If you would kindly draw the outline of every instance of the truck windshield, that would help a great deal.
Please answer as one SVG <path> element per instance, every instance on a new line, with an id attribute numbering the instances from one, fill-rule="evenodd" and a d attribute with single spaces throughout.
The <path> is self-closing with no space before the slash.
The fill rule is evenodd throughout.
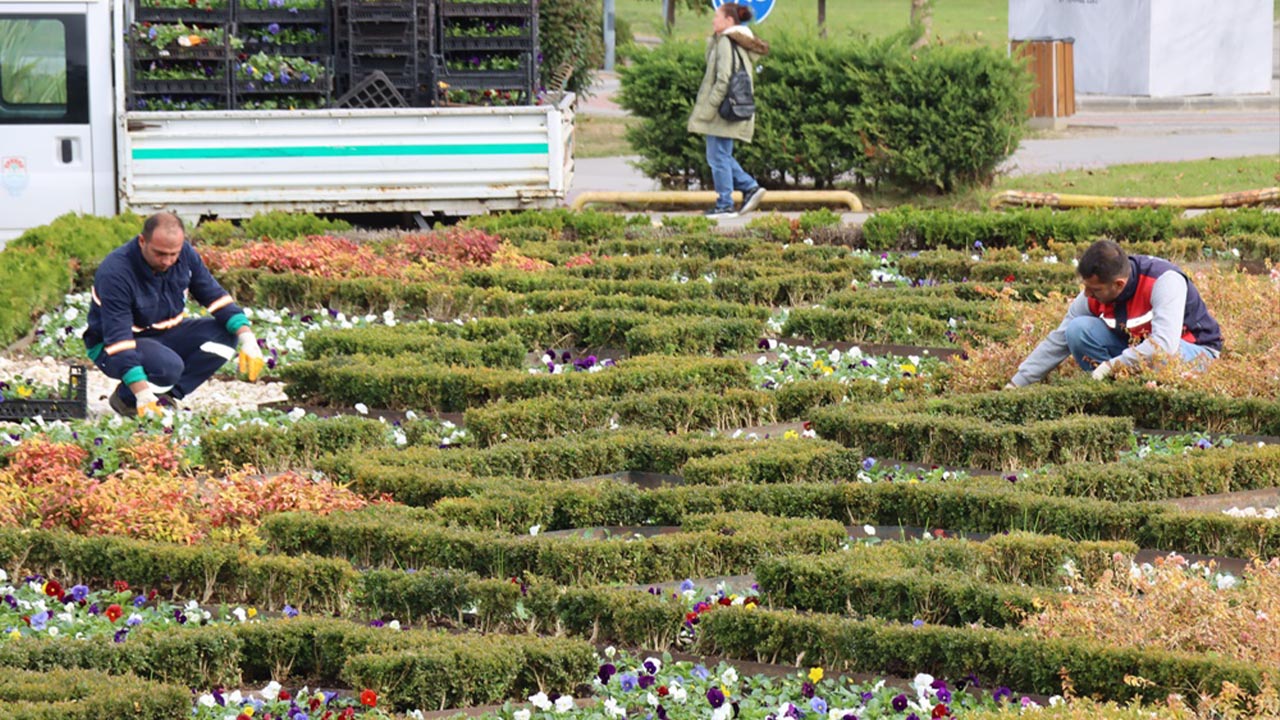
<path id="1" fill-rule="evenodd" d="M 83 81 L 83 48 L 68 47 L 68 40 L 83 42 L 83 18 L 74 16 L 62 17 L 26 17 L 0 16 L 0 123 L 45 122 L 76 122 L 73 117 L 81 114 L 82 108 L 73 108 L 78 102 L 69 103 L 69 98 L 82 101 L 82 94 L 76 86 Z"/>

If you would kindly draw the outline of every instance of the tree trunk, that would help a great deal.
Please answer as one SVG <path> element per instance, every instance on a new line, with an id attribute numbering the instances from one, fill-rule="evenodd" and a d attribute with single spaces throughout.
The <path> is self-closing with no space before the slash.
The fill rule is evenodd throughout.
<path id="1" fill-rule="evenodd" d="M 676 6 L 677 0 L 666 0 L 666 14 L 665 23 L 667 31 L 671 32 L 675 24 Z"/>
<path id="2" fill-rule="evenodd" d="M 821 37 L 825 38 L 827 35 L 826 24 L 826 0 L 818 0 L 818 15 L 817 19 Z"/>
<path id="3" fill-rule="evenodd" d="M 918 48 L 927 45 L 932 31 L 932 0 L 911 0 L 911 24 L 920 26 L 922 31 L 918 40 L 913 44 L 913 48 Z"/>

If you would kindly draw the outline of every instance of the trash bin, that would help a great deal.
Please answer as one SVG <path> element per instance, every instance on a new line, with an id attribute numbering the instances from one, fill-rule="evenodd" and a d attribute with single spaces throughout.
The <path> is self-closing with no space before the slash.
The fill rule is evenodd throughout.
<path id="1" fill-rule="evenodd" d="M 1074 38 L 1034 38 L 1010 41 L 1010 54 L 1028 59 L 1028 67 L 1034 76 L 1035 86 L 1030 97 L 1029 112 L 1033 126 L 1058 127 L 1060 119 L 1075 115 L 1074 57 L 1073 50 Z"/>

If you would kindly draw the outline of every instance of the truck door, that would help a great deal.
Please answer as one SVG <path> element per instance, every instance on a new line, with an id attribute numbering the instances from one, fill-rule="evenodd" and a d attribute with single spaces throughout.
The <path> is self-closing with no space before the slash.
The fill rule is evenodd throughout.
<path id="1" fill-rule="evenodd" d="M 67 211 L 95 213 L 94 176 L 94 154 L 91 140 L 86 22 L 89 5 L 72 3 L 7 3 L 0 0 L 0 244 Z"/>

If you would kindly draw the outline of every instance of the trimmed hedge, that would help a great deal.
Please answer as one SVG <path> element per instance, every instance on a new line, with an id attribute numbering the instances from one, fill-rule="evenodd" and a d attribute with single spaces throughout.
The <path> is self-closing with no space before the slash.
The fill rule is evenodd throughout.
<path id="1" fill-rule="evenodd" d="M 272 551 L 293 554 L 304 552 L 348 558 L 363 567 L 413 566 L 468 570 L 484 576 L 505 577 L 529 572 L 569 584 L 661 582 L 680 578 L 740 574 L 764 556 L 789 552 L 824 552 L 838 547 L 847 537 L 842 524 L 804 519 L 783 519 L 743 513 L 708 518 L 688 516 L 684 532 L 633 540 L 628 538 L 593 540 L 574 537 L 554 538 L 527 535 L 526 528 L 510 528 L 524 534 L 516 536 L 430 526 L 419 523 L 390 521 L 383 512 L 337 513 L 321 518 L 294 512 L 268 516 L 260 531 Z"/>
<path id="2" fill-rule="evenodd" d="M 768 443 L 753 444 L 737 451 L 716 455 L 690 459 L 680 470 L 686 482 L 692 485 L 720 485 L 734 483 L 813 483 L 846 481 L 856 476 L 860 469 L 864 456 L 837 444 L 812 440 L 776 440 Z"/>
<path id="3" fill-rule="evenodd" d="M 631 358 L 601 373 L 578 372 L 554 375 L 546 373 L 531 374 L 525 371 L 440 366 L 401 356 L 352 355 L 298 363 L 284 368 L 291 396 L 348 405 L 360 402 L 379 407 L 458 412 L 504 399 L 517 400 L 552 395 L 566 399 L 621 395 L 648 390 L 690 390 L 719 391 L 750 388 L 750 377 L 744 360 L 652 356 Z"/>
<path id="4" fill-rule="evenodd" d="M 922 672 L 941 677 L 964 677 L 973 672 L 989 686 L 1003 685 L 1045 695 L 1062 694 L 1060 672 L 1066 671 L 1078 695 L 1119 702 L 1183 692 L 1190 687 L 1218 688 L 1227 680 L 1254 694 L 1261 688 L 1263 669 L 1253 664 L 1222 658 L 1137 648 L 1115 647 L 1101 640 L 1040 640 L 1018 631 L 932 626 L 917 627 L 873 621 L 859 621 L 828 615 L 724 608 L 700 618 L 698 650 L 746 660 L 803 664 L 846 672 L 884 673 L 907 676 Z M 1140 687 L 1125 683 L 1126 676 L 1140 676 L 1151 683 Z"/>
<path id="5" fill-rule="evenodd" d="M 863 408 L 837 406 L 814 409 L 811 418 L 818 436 L 860 449 L 867 455 L 936 464 L 1010 470 L 1052 463 L 1112 462 L 1120 450 L 1127 446 L 1133 431 L 1133 421 L 1129 418 L 1088 417 L 1082 416 L 1037 421 L 1027 418 L 1022 424 L 994 421 L 975 423 L 973 418 L 916 412 L 889 406 Z"/>
<path id="6" fill-rule="evenodd" d="M 198 546 L 186 546 L 108 536 L 88 537 L 52 530 L 0 528 L 0 564 L 13 570 L 15 575 L 20 568 L 91 586 L 107 586 L 119 579 L 138 587 L 157 588 L 174 596 L 209 601 L 254 603 L 271 611 L 287 604 L 320 612 L 340 611 L 357 576 L 350 564 L 338 559 L 310 557 L 260 556 L 228 544 L 210 543 Z"/>
<path id="7" fill-rule="evenodd" d="M 1105 465 L 1071 464 L 1026 479 L 1017 486 L 1023 491 L 1050 495 L 1087 497 L 1120 502 L 1142 502 L 1280 487 L 1280 446 L 1271 445 L 1262 447 L 1247 446 L 1197 451 L 1177 456 L 1151 456 L 1135 462 L 1124 462 Z"/>
<path id="8" fill-rule="evenodd" d="M 93 671 L 53 668 L 40 672 L 10 670 L 0 675 L 0 704 L 7 720 L 100 720 L 104 718 L 130 718 L 134 720 L 171 720 L 189 715 L 191 711 L 191 692 L 184 687 Z"/>
<path id="9" fill-rule="evenodd" d="M 0 667 L 46 673 L 60 669 L 97 670 L 117 675 L 134 674 L 144 679 L 196 688 L 237 686 L 241 680 L 240 661 L 243 644 L 235 629 L 228 625 L 185 626 L 160 629 L 142 627 L 131 630 L 125 642 L 116 642 L 112 635 L 83 638 L 44 635 L 0 644 Z M 168 717 L 185 717 L 191 713 L 191 699 L 187 693 L 182 715 Z M 95 717 L 132 717 L 126 714 Z M 113 702 L 119 695 L 107 695 Z"/>
<path id="10" fill-rule="evenodd" d="M 289 426 L 275 427 L 250 424 L 226 429 L 208 431 L 200 436 L 200 447 L 205 467 L 214 470 L 252 466 L 262 473 L 312 467 L 318 458 L 326 454 L 376 448 L 386 445 L 386 425 L 377 421 L 354 417 L 343 416 L 329 419 L 305 418 Z"/>
<path id="11" fill-rule="evenodd" d="M 731 389 L 718 392 L 688 391 L 657 391 L 625 395 L 615 398 L 588 400 L 567 400 L 559 398 L 541 398 L 512 402 L 499 402 L 466 411 L 464 423 L 470 436 L 482 446 L 489 446 L 508 440 L 531 440 L 546 439 L 586 430 L 607 430 L 612 423 L 656 429 L 672 433 L 683 433 L 695 430 L 728 430 L 772 423 L 778 420 L 772 394 L 760 391 Z"/>
<path id="12" fill-rule="evenodd" d="M 1212 212 L 1188 219 L 1179 219 L 1175 211 L 1168 208 L 1111 209 L 1103 210 L 1082 209 L 1061 211 L 1048 208 L 1022 209 L 999 212 L 971 212 L 947 210 L 920 210 L 907 206 L 876 214 L 863 225 L 863 238 L 870 249 L 924 250 L 946 248 L 971 251 L 977 241 L 990 248 L 1007 247 L 1026 249 L 1033 243 L 1044 244 L 1051 242 L 1085 243 L 1103 236 L 1121 242 L 1136 243 L 1167 240 L 1178 236 L 1200 238 L 1229 238 L 1242 235 L 1261 235 L 1273 238 L 1280 237 L 1280 219 L 1259 209 L 1244 209 Z"/>
<path id="13" fill-rule="evenodd" d="M 1050 536 L 1016 533 L 1006 536 L 993 536 L 987 543 L 941 540 L 920 545 L 900 543 L 852 547 L 848 552 L 818 557 L 795 556 L 765 559 L 756 566 L 755 578 L 771 606 L 876 618 L 907 623 L 919 618 L 928 623 L 956 626 L 975 623 L 998 627 L 1015 627 L 1026 615 L 1034 613 L 1041 600 L 1060 594 L 1057 588 L 1069 581 L 1061 577 L 1061 566 L 1069 561 L 1081 570 L 1086 583 L 1097 579 L 1102 573 L 1119 567 L 1112 557 L 1120 555 L 1125 570 L 1138 548 L 1131 543 L 1073 542 Z"/>
<path id="14" fill-rule="evenodd" d="M 883 309 L 861 308 L 834 310 L 822 308 L 795 308 L 789 314 L 781 332 L 785 336 L 803 337 L 816 341 L 840 341 L 882 343 L 909 342 L 915 344 L 956 347 L 959 334 L 994 341 L 1005 340 L 1018 334 L 1017 329 L 1001 324 L 975 319 L 960 322 L 953 328 L 949 321 L 954 317 L 940 309 L 932 311 L 939 314 L 927 314 L 915 311 L 890 309 L 892 305 Z"/>

